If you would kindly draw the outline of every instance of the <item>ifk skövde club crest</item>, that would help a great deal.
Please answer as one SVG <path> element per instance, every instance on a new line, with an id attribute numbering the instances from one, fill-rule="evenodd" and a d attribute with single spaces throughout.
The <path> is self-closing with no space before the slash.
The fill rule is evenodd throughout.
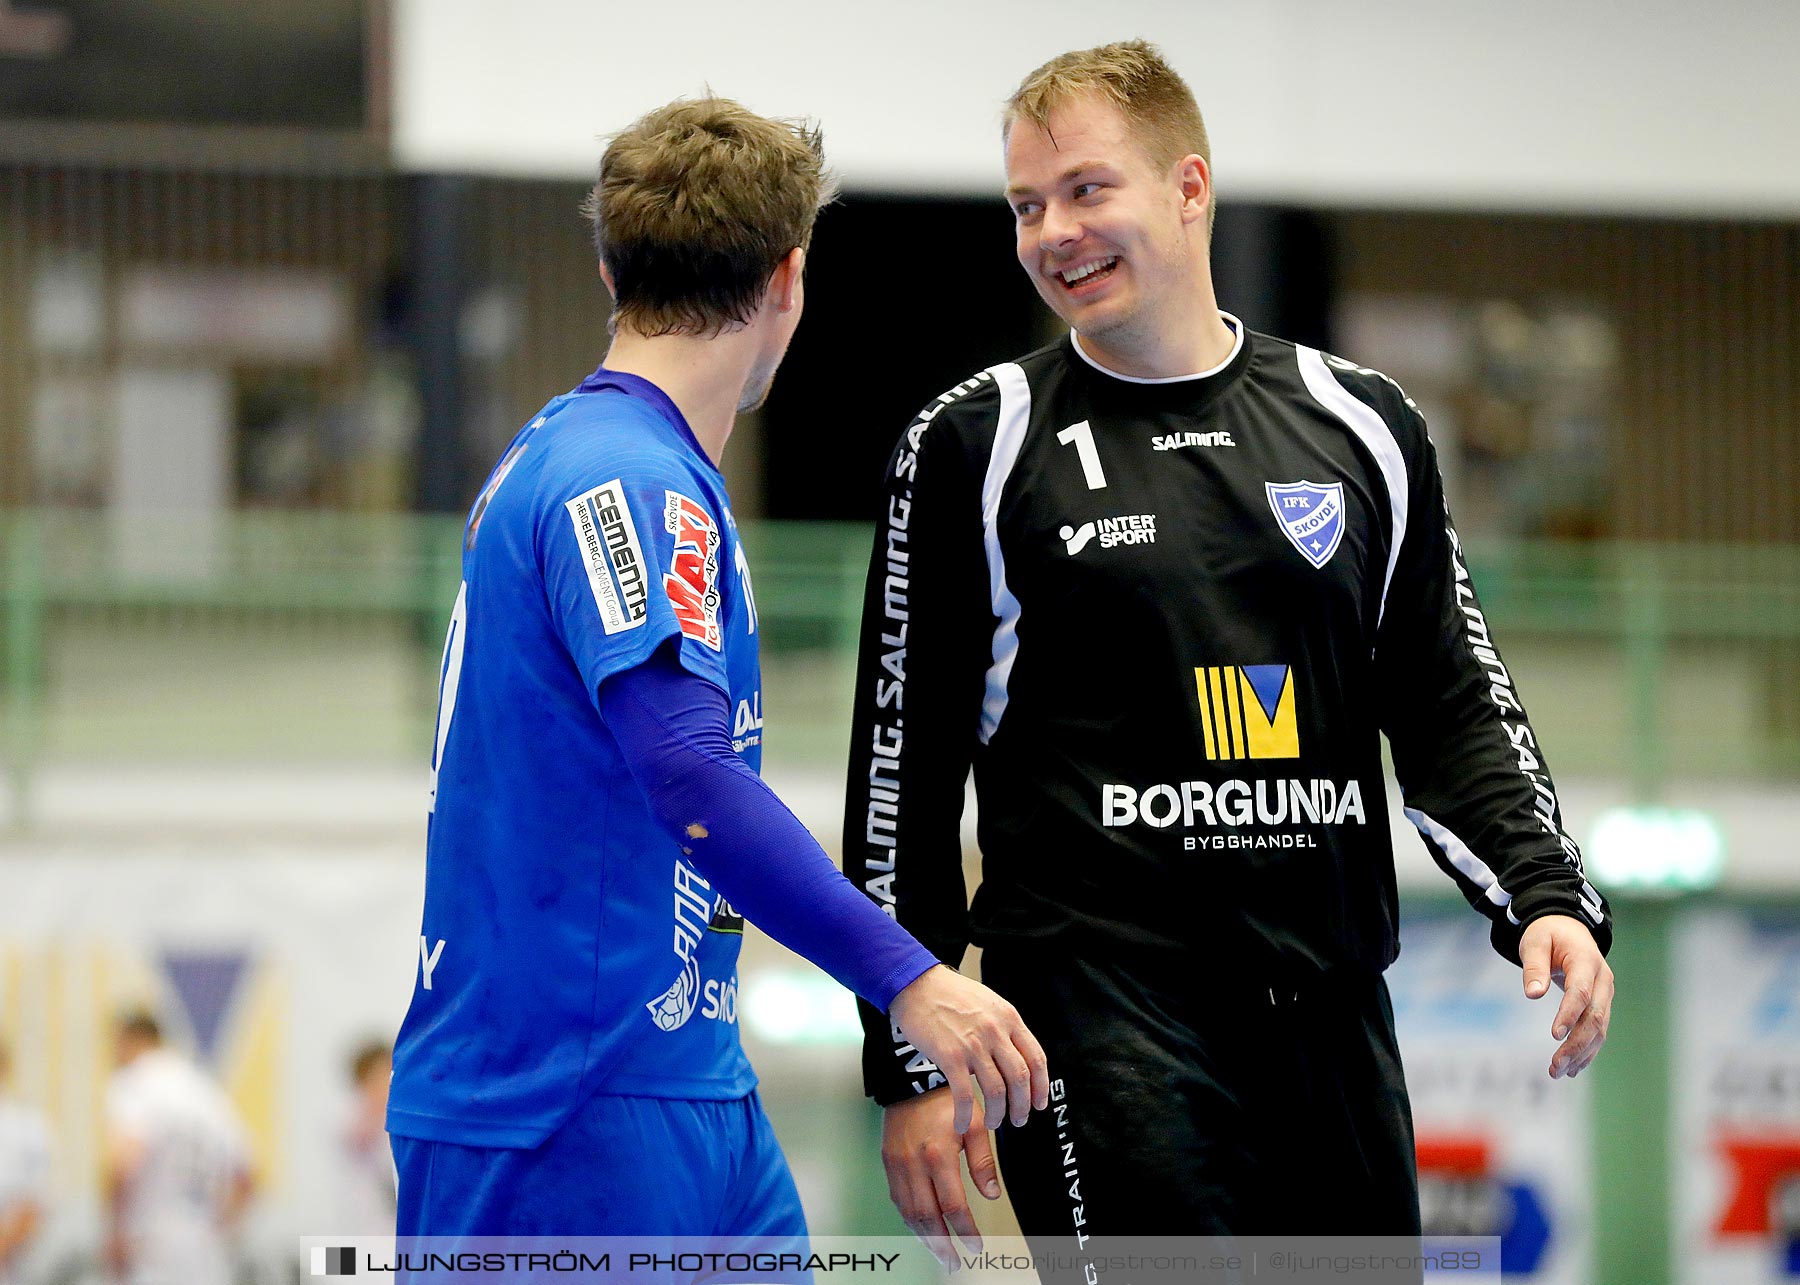
<path id="1" fill-rule="evenodd" d="M 1323 567 L 1337 550 L 1343 537 L 1345 505 L 1342 482 L 1323 484 L 1301 481 L 1293 483 L 1266 483 L 1266 490 L 1272 510 L 1282 531 L 1298 551 L 1317 569 Z"/>

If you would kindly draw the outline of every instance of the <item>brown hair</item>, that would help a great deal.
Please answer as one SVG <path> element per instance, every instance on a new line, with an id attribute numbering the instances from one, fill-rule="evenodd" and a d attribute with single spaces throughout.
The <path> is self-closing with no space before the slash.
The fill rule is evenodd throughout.
<path id="1" fill-rule="evenodd" d="M 161 1024 L 149 1010 L 141 1007 L 127 1008 L 119 1013 L 116 1020 L 116 1030 L 121 1035 L 136 1038 L 151 1044 L 160 1044 L 163 1039 Z"/>
<path id="2" fill-rule="evenodd" d="M 380 1063 L 385 1060 L 391 1063 L 392 1053 L 391 1047 L 385 1040 L 371 1039 L 357 1046 L 351 1056 L 349 1067 L 352 1083 L 361 1084 Z"/>
<path id="3" fill-rule="evenodd" d="M 1210 146 L 1203 118 L 1190 88 L 1165 60 L 1156 46 L 1141 39 L 1064 53 L 1029 73 L 1007 101 L 1003 117 L 1003 138 L 1020 119 L 1048 132 L 1051 113 L 1083 94 L 1096 94 L 1119 108 L 1153 165 L 1168 166 L 1191 154 L 1198 155 L 1211 167 Z M 1209 231 L 1214 210 L 1209 205 Z"/>
<path id="4" fill-rule="evenodd" d="M 612 322 L 648 336 L 680 334 L 712 335 L 750 320 L 774 271 L 793 249 L 808 247 L 816 214 L 835 194 L 835 183 L 824 167 L 821 132 L 805 122 L 764 118 L 728 99 L 709 96 L 676 101 L 650 112 L 612 138 L 601 159 L 598 180 L 581 209 L 593 222 L 596 248 L 614 283 L 615 307 Z"/>

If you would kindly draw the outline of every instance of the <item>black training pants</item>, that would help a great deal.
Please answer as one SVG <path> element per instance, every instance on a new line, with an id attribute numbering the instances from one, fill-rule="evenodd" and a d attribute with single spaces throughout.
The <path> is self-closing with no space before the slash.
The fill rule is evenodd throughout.
<path id="1" fill-rule="evenodd" d="M 1023 1231 L 1034 1247 L 1063 1247 L 1079 1233 L 1103 1237 L 1226 1235 L 1419 1235 L 1420 1221 L 1413 1132 L 1387 988 L 1379 974 L 1356 970 L 1275 977 L 1077 956 L 1036 947 L 993 946 L 983 956 L 982 979 L 1016 1006 L 1048 1052 L 1053 1104 L 1022 1127 L 1003 1126 L 998 1139 L 1002 1173 Z"/>

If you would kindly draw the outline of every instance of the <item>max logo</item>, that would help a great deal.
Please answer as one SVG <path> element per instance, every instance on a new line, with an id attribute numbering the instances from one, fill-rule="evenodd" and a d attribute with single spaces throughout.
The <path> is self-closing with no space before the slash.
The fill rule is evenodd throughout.
<path id="1" fill-rule="evenodd" d="M 719 531 L 711 515 L 693 499 L 671 490 L 665 492 L 665 529 L 676 537 L 670 572 L 664 576 L 664 588 L 675 612 L 681 633 L 700 642 L 716 652 L 722 650 L 719 620 L 718 559 Z"/>

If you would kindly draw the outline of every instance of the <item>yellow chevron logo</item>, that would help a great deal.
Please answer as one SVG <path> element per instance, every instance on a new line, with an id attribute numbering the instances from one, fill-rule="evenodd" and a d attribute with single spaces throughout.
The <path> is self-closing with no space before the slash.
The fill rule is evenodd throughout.
<path id="1" fill-rule="evenodd" d="M 1194 670 L 1206 755 L 1211 760 L 1299 758 L 1294 681 L 1290 665 L 1258 665 L 1203 667 Z"/>

